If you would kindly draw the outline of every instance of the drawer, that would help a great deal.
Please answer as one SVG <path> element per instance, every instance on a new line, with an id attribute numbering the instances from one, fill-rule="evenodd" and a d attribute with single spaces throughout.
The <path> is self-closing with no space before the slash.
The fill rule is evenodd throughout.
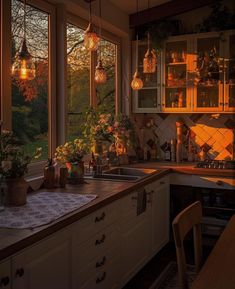
<path id="1" fill-rule="evenodd" d="M 89 277 L 90 277 L 85 284 L 84 284 L 80 287 L 75 287 L 72 289 L 115 289 L 120 287 L 118 287 L 119 277 L 119 271 L 118 260 L 114 259 L 113 259 L 111 263 L 110 261 L 109 268 L 101 270 L 94 275 L 90 275 Z"/>
<path id="2" fill-rule="evenodd" d="M 170 184 L 175 185 L 177 185 L 192 186 L 192 175 L 188 174 L 171 173 L 170 176 Z"/>
<path id="3" fill-rule="evenodd" d="M 231 178 L 221 177 L 203 176 L 193 175 L 192 178 L 192 184 L 190 184 L 194 187 L 203 187 L 207 188 L 224 189 L 235 190 L 235 179 Z"/>
<path id="4" fill-rule="evenodd" d="M 93 276 L 102 276 L 102 275 L 104 271 L 106 275 L 111 273 L 114 269 L 111 264 L 118 262 L 119 259 L 120 261 L 119 255 L 116 253 L 121 251 L 119 247 L 114 247 L 109 250 L 103 254 L 101 254 L 95 258 L 90 261 L 85 267 L 84 265 L 78 273 L 75 267 L 72 274 L 73 282 L 73 288 L 80 288 Z"/>
<path id="5" fill-rule="evenodd" d="M 81 243 L 76 241 L 78 240 L 74 239 L 73 239 L 72 243 L 73 257 L 72 255 L 73 268 L 77 268 L 77 271 L 79 271 L 90 263 L 90 261 L 94 259 L 95 257 L 100 258 L 104 255 L 105 255 L 107 251 L 114 247 L 117 247 L 120 241 L 119 238 L 119 229 L 117 224 L 112 224 L 112 225 L 99 232 L 95 235 L 94 235 L 89 239 Z"/>
<path id="6" fill-rule="evenodd" d="M 73 238 L 77 243 L 81 243 L 97 233 L 103 229 L 116 221 L 119 215 L 118 212 L 118 205 L 119 203 L 120 202 L 116 201 L 106 206 L 83 218 L 77 222 L 73 225 L 72 226 L 72 234 Z"/>

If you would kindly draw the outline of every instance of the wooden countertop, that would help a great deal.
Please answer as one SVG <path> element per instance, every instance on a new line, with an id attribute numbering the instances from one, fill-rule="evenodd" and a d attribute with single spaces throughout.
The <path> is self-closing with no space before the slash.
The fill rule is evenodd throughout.
<path id="1" fill-rule="evenodd" d="M 226 227 L 216 244 L 198 275 L 196 279 L 192 284 L 191 289 L 207 289 L 211 288 L 216 289 L 235 289 L 235 214 L 229 222 Z"/>
<path id="2" fill-rule="evenodd" d="M 20 250 L 63 228 L 68 225 L 104 206 L 124 196 L 132 191 L 169 173 L 172 172 L 187 174 L 208 175 L 226 177 L 234 177 L 235 171 L 233 170 L 206 169 L 194 168 L 195 164 L 185 163 L 175 164 L 177 163 L 163 162 L 143 162 L 143 163 L 128 165 L 132 167 L 155 169 L 159 169 L 156 173 L 147 178 L 135 183 L 129 182 L 118 182 L 98 180 L 87 180 L 86 183 L 73 186 L 67 186 L 66 189 L 56 189 L 53 191 L 62 192 L 69 192 L 90 194 L 88 193 L 98 194 L 98 198 L 78 210 L 72 212 L 52 223 L 32 230 L 26 229 L 0 229 L 0 260 L 6 258 Z"/>
<path id="3" fill-rule="evenodd" d="M 55 189 L 52 191 L 64 193 L 69 192 L 76 193 L 95 194 L 99 196 L 96 199 L 81 208 L 66 215 L 47 225 L 32 229 L 12 229 L 0 228 L 0 260 L 1 260 L 10 256 L 40 240 L 61 229 L 100 208 L 126 195 L 134 190 L 139 188 L 148 183 L 158 179 L 168 174 L 170 170 L 166 169 L 162 169 L 138 182 L 127 182 L 100 180 L 86 180 L 85 184 L 73 185 L 67 185 L 65 189 Z"/>
<path id="4" fill-rule="evenodd" d="M 155 168 L 164 169 L 169 169 L 170 171 L 171 172 L 187 174 L 198 175 L 218 176 L 219 177 L 234 177 L 235 179 L 235 170 L 221 169 L 211 169 L 199 168 L 195 168 L 195 163 L 185 163 L 165 162 L 144 162 L 142 163 L 138 163 L 131 165 L 134 167 L 145 168 L 147 168 L 145 167 L 157 169 Z"/>

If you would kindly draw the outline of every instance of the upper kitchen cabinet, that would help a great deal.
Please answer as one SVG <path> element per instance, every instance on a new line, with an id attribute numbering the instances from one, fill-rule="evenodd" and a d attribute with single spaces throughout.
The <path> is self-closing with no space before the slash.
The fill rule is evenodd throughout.
<path id="1" fill-rule="evenodd" d="M 234 50 L 235 44 L 235 32 L 232 34 L 228 34 L 227 36 L 227 40 L 229 44 L 226 47 L 224 63 L 224 67 L 226 72 L 225 76 L 224 97 L 224 109 L 225 111 L 234 112 L 235 110 L 235 48 Z"/>
<path id="2" fill-rule="evenodd" d="M 189 41 L 184 39 L 177 38 L 176 40 L 172 40 L 166 43 L 164 51 L 162 70 L 162 74 L 161 93 L 162 99 L 161 104 L 163 112 L 174 112 L 189 111 L 191 103 L 190 100 L 190 91 L 187 85 L 187 72 L 189 69 L 190 62 L 189 51 Z"/>
<path id="3" fill-rule="evenodd" d="M 143 60 L 148 48 L 147 42 L 139 41 L 138 50 L 138 69 L 139 75 L 143 82 L 143 89 L 136 91 L 133 90 L 132 97 L 133 111 L 134 113 L 153 112 L 160 112 L 161 103 L 160 96 L 160 68 L 159 66 L 161 55 L 157 53 L 153 50 L 157 58 L 157 65 L 155 73 L 143 73 Z M 133 58 L 132 65 L 133 74 L 136 69 L 136 40 L 132 44 L 132 54 Z"/>
<path id="4" fill-rule="evenodd" d="M 163 51 L 158 59 L 157 72 L 152 76 L 140 74 L 144 83 L 144 87 L 140 90 L 133 93 L 134 112 L 177 112 L 205 112 L 209 113 L 226 112 L 231 112 L 235 111 L 235 54 L 234 50 L 235 34 L 235 31 L 213 32 L 199 34 L 178 36 L 172 37 L 167 40 Z M 139 50 L 139 64 L 143 60 L 144 54 L 141 48 Z M 149 78 L 155 79 L 150 86 L 145 80 Z M 140 64 L 139 69 L 142 72 Z"/>

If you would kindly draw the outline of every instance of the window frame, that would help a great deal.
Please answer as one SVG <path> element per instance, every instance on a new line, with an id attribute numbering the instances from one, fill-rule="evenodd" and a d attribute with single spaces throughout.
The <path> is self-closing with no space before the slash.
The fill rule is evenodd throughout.
<path id="1" fill-rule="evenodd" d="M 56 31 L 56 7 L 53 5 L 43 1 L 35 0 L 28 0 L 26 5 L 29 5 L 48 14 L 48 86 L 48 156 L 51 157 L 56 147 L 56 96 L 56 45 L 55 35 Z M 8 130 L 12 130 L 12 81 L 10 67 L 11 69 L 11 48 L 12 44 L 11 37 L 11 1 L 1 1 L 1 40 L 1 81 L 1 115 L 3 123 L 2 128 Z M 45 166 L 46 160 L 45 160 L 29 164 L 29 172 L 25 177 L 37 176 L 41 176 L 43 167 Z M 9 73 L 4 72 L 2 67 L 9 67 Z"/>
<path id="2" fill-rule="evenodd" d="M 115 69 L 115 114 L 117 114 L 122 111 L 121 110 L 121 99 L 120 95 L 121 87 L 121 39 L 117 36 L 106 30 L 102 28 L 102 33 L 101 37 L 105 40 L 110 42 L 116 45 L 116 49 L 115 56 L 116 54 Z M 91 52 L 90 55 L 90 105 L 94 107 L 98 106 L 97 105 L 96 94 L 96 84 L 94 80 L 95 66 L 96 68 L 97 62 L 97 56 L 96 52 Z M 67 28 L 67 23 L 69 23 L 76 26 L 81 29 L 86 30 L 87 27 L 89 22 L 86 20 L 77 15 L 71 13 L 67 13 L 67 19 L 66 26 Z"/>

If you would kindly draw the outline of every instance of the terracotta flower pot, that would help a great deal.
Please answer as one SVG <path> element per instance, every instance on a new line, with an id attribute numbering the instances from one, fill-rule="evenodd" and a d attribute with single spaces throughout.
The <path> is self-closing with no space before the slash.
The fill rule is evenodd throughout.
<path id="1" fill-rule="evenodd" d="M 19 177 L 19 178 L 8 179 L 6 180 L 7 188 L 7 193 L 6 204 L 9 206 L 18 206 L 25 205 L 26 203 L 27 197 L 27 193 L 28 185 L 26 181 L 25 181 L 23 177 Z"/>

